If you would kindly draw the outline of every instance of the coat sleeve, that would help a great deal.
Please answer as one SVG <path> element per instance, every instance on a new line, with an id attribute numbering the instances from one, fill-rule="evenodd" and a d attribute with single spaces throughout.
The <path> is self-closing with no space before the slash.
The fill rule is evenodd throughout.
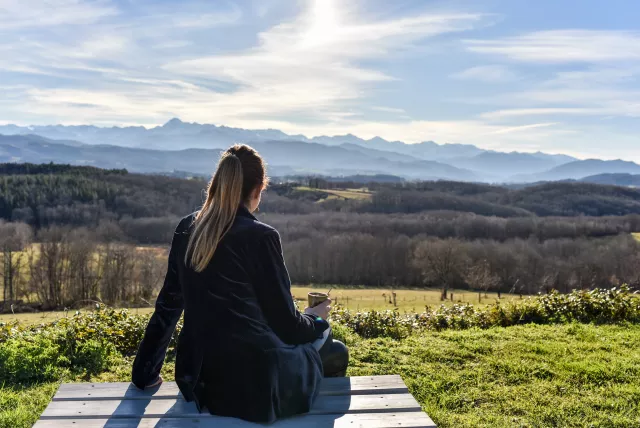
<path id="1" fill-rule="evenodd" d="M 157 379 L 164 362 L 167 349 L 177 323 L 182 314 L 184 305 L 181 287 L 178 276 L 176 254 L 176 244 L 178 231 L 174 235 L 168 259 L 168 267 L 163 286 L 157 298 L 154 312 L 148 324 L 133 364 L 132 373 L 132 382 L 138 387 L 142 389 Z"/>
<path id="2" fill-rule="evenodd" d="M 256 271 L 255 288 L 259 303 L 269 325 L 284 342 L 293 345 L 307 343 L 317 340 L 330 325 L 325 321 L 299 312 L 295 306 L 291 293 L 291 285 L 289 275 L 285 265 L 279 234 L 274 230 L 267 232 L 262 236 L 258 245 L 258 253 L 256 259 L 257 267 Z"/>

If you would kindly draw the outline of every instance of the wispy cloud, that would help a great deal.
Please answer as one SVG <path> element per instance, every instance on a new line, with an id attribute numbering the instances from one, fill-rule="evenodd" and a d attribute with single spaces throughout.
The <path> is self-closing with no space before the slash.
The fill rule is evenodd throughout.
<path id="1" fill-rule="evenodd" d="M 503 65 L 483 65 L 469 68 L 451 75 L 452 78 L 462 80 L 472 80 L 490 83 L 507 83 L 519 79 L 519 76 L 509 68 Z"/>
<path id="2" fill-rule="evenodd" d="M 103 18 L 118 14 L 118 9 L 108 1 L 100 0 L 93 1 L 71 0 L 50 0 L 45 2 L 37 0 L 0 0 L 0 32 L 22 28 L 31 28 L 66 25 L 76 26 L 94 23 Z"/>
<path id="3" fill-rule="evenodd" d="M 388 113 L 404 114 L 405 110 L 401 108 L 396 108 L 380 106 L 373 106 L 375 107 L 371 107 L 371 110 Z"/>
<path id="4" fill-rule="evenodd" d="M 303 110 L 313 110 L 318 116 L 325 115 L 349 102 L 363 97 L 365 88 L 371 88 L 373 84 L 394 80 L 393 76 L 375 69 L 361 66 L 360 61 L 384 57 L 393 51 L 399 50 L 408 44 L 438 35 L 472 28 L 483 16 L 475 14 L 420 14 L 416 16 L 374 21 L 358 21 L 356 14 L 345 10 L 344 5 L 332 0 L 319 0 L 312 3 L 311 7 L 294 20 L 277 25 L 258 35 L 259 45 L 243 51 L 228 54 L 194 58 L 166 64 L 164 69 L 183 76 L 194 76 L 217 79 L 238 85 L 240 89 L 229 97 L 252 106 L 256 112 L 279 114 Z"/>
<path id="5" fill-rule="evenodd" d="M 488 40 L 467 40 L 467 49 L 472 52 L 502 56 L 518 61 L 531 62 L 564 63 L 591 63 L 626 60 L 640 60 L 640 32 L 632 31 L 600 30 L 577 30 L 559 30 L 534 32 L 518 36 Z"/>
<path id="6" fill-rule="evenodd" d="M 17 64 L 34 72 L 58 76 L 62 71 L 74 84 L 48 87 L 43 85 L 25 92 L 26 100 L 19 109 L 67 121 L 71 118 L 105 123 L 126 121 L 136 116 L 142 122 L 161 122 L 172 116 L 180 116 L 190 120 L 233 124 L 250 127 L 259 120 L 342 121 L 357 114 L 353 110 L 380 86 L 397 79 L 394 75 L 364 64 L 368 61 L 385 59 L 390 54 L 398 55 L 415 44 L 436 36 L 472 29 L 482 21 L 482 14 L 421 12 L 413 15 L 374 19 L 335 0 L 315 0 L 307 3 L 298 15 L 258 33 L 256 43 L 230 49 L 220 42 L 210 46 L 201 42 L 201 29 L 210 29 L 238 22 L 242 14 L 237 7 L 211 13 L 201 9 L 210 3 L 196 3 L 200 9 L 186 6 L 165 20 L 166 11 L 155 8 L 152 14 L 139 17 L 130 25 L 131 18 L 105 23 L 63 38 L 55 37 L 51 40 L 28 38 L 11 47 L 12 61 L 0 59 L 0 71 L 15 68 Z M 157 30 L 161 21 L 164 34 Z M 176 52 L 165 56 L 166 49 Z"/>

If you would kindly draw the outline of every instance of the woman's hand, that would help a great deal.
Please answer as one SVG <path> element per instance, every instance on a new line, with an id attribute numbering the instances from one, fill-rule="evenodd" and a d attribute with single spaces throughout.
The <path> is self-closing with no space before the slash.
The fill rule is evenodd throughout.
<path id="1" fill-rule="evenodd" d="M 319 317 L 325 320 L 327 319 L 329 314 L 331 310 L 331 298 L 327 299 L 327 300 L 312 308 L 306 308 L 304 313 Z"/>

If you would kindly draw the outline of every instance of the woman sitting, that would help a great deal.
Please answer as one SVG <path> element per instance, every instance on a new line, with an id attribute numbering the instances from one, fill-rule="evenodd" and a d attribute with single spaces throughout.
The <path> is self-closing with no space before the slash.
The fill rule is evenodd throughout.
<path id="1" fill-rule="evenodd" d="M 284 261 L 279 234 L 275 229 L 257 220 L 252 214 L 257 208 L 268 181 L 263 160 L 255 150 L 245 145 L 236 145 L 224 152 L 209 184 L 205 203 L 199 211 L 183 219 L 175 231 L 168 260 L 167 274 L 133 365 L 132 381 L 139 388 L 155 387 L 162 382 L 160 372 L 169 342 L 180 317 L 184 311 L 184 324 L 178 339 L 175 378 L 185 400 L 194 401 L 199 410 L 205 408 L 214 415 L 234 417 L 256 422 L 271 422 L 280 418 L 308 412 L 316 396 L 323 376 L 345 376 L 349 353 L 343 343 L 332 339 L 326 319 L 330 310 L 330 300 L 301 313 L 295 308 L 290 289 L 290 280 Z"/>

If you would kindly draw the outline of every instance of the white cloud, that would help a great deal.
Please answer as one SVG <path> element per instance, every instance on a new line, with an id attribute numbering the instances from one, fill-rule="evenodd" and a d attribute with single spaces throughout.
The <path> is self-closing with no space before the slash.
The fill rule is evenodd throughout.
<path id="1" fill-rule="evenodd" d="M 609 30 L 568 30 L 539 31 L 513 37 L 491 40 L 467 40 L 467 49 L 473 52 L 503 56 L 514 60 L 527 62 L 564 63 L 594 63 L 614 61 L 640 60 L 640 32 Z"/>
<path id="2" fill-rule="evenodd" d="M 370 66 L 364 66 L 363 61 L 384 59 L 430 37 L 472 28 L 482 20 L 482 14 L 420 13 L 413 16 L 373 20 L 334 1 L 316 0 L 311 7 L 290 21 L 278 24 L 258 34 L 255 46 L 215 55 L 210 52 L 221 51 L 220 43 L 184 49 L 170 56 L 159 53 L 164 49 L 182 46 L 188 39 L 183 29 L 172 30 L 196 16 L 203 16 L 195 21 L 214 27 L 239 20 L 238 9 L 220 13 L 219 19 L 211 19 L 212 14 L 197 14 L 193 8 L 178 12 L 165 23 L 167 34 L 161 35 L 154 29 L 151 39 L 147 27 L 155 28 L 165 15 L 163 10 L 136 20 L 135 25 L 127 21 L 92 27 L 67 39 L 25 39 L 11 46 L 11 61 L 0 58 L 0 71 L 16 64 L 53 75 L 74 72 L 67 77 L 75 80 L 73 85 L 62 87 L 38 86 L 25 93 L 26 99 L 17 110 L 34 118 L 40 115 L 62 121 L 82 119 L 89 122 L 122 123 L 137 119 L 143 123 L 159 123 L 173 116 L 205 122 L 230 123 L 248 127 L 260 120 L 294 120 L 332 122 L 356 115 L 362 103 L 381 83 L 393 81 L 395 77 Z M 177 46 L 172 38 L 173 33 L 180 35 Z"/>
<path id="3" fill-rule="evenodd" d="M 20 28 L 32 28 L 65 25 L 71 25 L 75 26 L 94 23 L 103 18 L 118 14 L 118 9 L 108 1 L 100 0 L 91 1 L 73 0 L 50 0 L 45 2 L 38 0 L 0 0 L 0 32 L 7 30 L 14 30 Z"/>
<path id="4" fill-rule="evenodd" d="M 483 16 L 472 14 L 427 14 L 376 21 L 363 21 L 333 0 L 316 0 L 310 9 L 292 21 L 277 25 L 258 35 L 258 46 L 235 53 L 195 58 L 166 64 L 165 69 L 178 75 L 213 79 L 238 85 L 240 89 L 226 97 L 218 97 L 222 103 L 229 103 L 243 109 L 249 104 L 254 112 L 275 116 L 285 113 L 302 112 L 320 117 L 340 111 L 347 103 L 365 97 L 374 84 L 393 80 L 394 76 L 360 65 L 362 60 L 381 58 L 410 44 L 440 34 L 472 28 Z"/>
<path id="5" fill-rule="evenodd" d="M 511 82 L 518 79 L 518 75 L 504 65 L 484 65 L 482 66 L 475 66 L 453 74 L 451 77 L 455 79 L 464 80 L 472 80 L 490 83 L 502 83 Z"/>
<path id="6" fill-rule="evenodd" d="M 522 116 L 553 115 L 585 115 L 602 114 L 603 110 L 601 109 L 573 107 L 563 107 L 557 108 L 533 108 L 507 109 L 488 112 L 479 115 L 483 118 L 488 119 L 500 119 L 509 117 Z"/>
<path id="7" fill-rule="evenodd" d="M 371 107 L 371 110 L 388 113 L 396 113 L 398 114 L 405 113 L 405 110 L 401 108 L 395 108 L 380 106 L 373 106 L 375 107 Z"/>

